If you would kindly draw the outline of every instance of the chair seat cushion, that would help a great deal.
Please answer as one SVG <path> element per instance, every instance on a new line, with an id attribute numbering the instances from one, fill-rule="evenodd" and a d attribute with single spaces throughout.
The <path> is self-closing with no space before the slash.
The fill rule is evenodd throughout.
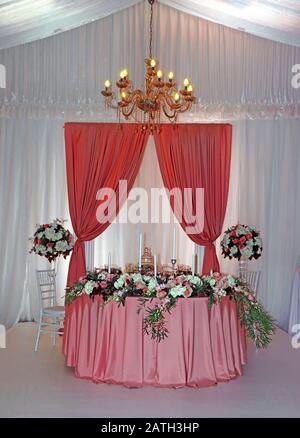
<path id="1" fill-rule="evenodd" d="M 65 313 L 65 307 L 63 306 L 54 306 L 52 307 L 48 307 L 43 309 L 43 312 L 49 314 L 57 313 L 61 313 L 61 314 Z"/>

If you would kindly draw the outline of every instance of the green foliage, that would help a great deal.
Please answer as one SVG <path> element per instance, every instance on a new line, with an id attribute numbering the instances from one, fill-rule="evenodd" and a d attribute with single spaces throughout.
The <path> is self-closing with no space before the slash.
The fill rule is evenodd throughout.
<path id="1" fill-rule="evenodd" d="M 267 311 L 263 307 L 261 304 L 256 301 L 249 300 L 247 296 L 241 294 L 235 293 L 235 299 L 237 303 L 238 317 L 240 320 L 241 325 L 245 327 L 246 333 L 249 338 L 254 342 L 257 348 L 266 348 L 271 341 L 272 340 L 272 336 L 275 332 L 275 325 L 274 321 Z"/>

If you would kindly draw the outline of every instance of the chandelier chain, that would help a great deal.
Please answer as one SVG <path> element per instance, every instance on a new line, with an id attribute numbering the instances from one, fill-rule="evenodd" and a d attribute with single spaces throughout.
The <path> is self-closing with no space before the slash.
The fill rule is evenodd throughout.
<path id="1" fill-rule="evenodd" d="M 149 0 L 150 6 L 150 14 L 149 31 L 149 58 L 152 58 L 152 49 L 153 31 L 153 5 L 154 1 L 153 0 Z"/>

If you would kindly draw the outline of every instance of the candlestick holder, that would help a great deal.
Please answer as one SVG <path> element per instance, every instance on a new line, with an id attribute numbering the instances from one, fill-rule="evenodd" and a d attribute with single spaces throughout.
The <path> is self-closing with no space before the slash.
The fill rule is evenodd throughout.
<path id="1" fill-rule="evenodd" d="M 172 257 L 171 261 L 173 273 L 175 276 L 176 270 L 176 265 L 177 259 L 173 259 Z"/>

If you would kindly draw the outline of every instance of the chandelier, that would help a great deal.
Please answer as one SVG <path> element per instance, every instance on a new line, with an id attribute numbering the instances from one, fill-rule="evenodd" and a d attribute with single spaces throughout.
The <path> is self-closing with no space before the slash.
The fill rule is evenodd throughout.
<path id="1" fill-rule="evenodd" d="M 178 90 L 177 85 L 174 80 L 174 74 L 171 70 L 165 80 L 163 71 L 157 68 L 159 63 L 157 59 L 153 57 L 152 52 L 153 18 L 153 8 L 154 0 L 148 0 L 150 7 L 149 34 L 149 57 L 144 60 L 146 67 L 144 90 L 138 89 L 134 89 L 133 83 L 129 78 L 128 69 L 123 69 L 120 73 L 120 77 L 116 84 L 118 91 L 117 96 L 112 90 L 110 81 L 106 80 L 104 84 L 104 89 L 100 92 L 104 97 L 104 103 L 106 108 L 113 108 L 117 110 L 120 123 L 122 117 L 126 120 L 130 119 L 142 124 L 143 129 L 149 129 L 151 133 L 154 131 L 159 132 L 161 120 L 166 119 L 173 123 L 177 122 L 179 114 L 190 110 L 193 104 L 196 100 L 193 94 L 193 87 L 188 78 L 184 79 L 182 88 Z"/>

